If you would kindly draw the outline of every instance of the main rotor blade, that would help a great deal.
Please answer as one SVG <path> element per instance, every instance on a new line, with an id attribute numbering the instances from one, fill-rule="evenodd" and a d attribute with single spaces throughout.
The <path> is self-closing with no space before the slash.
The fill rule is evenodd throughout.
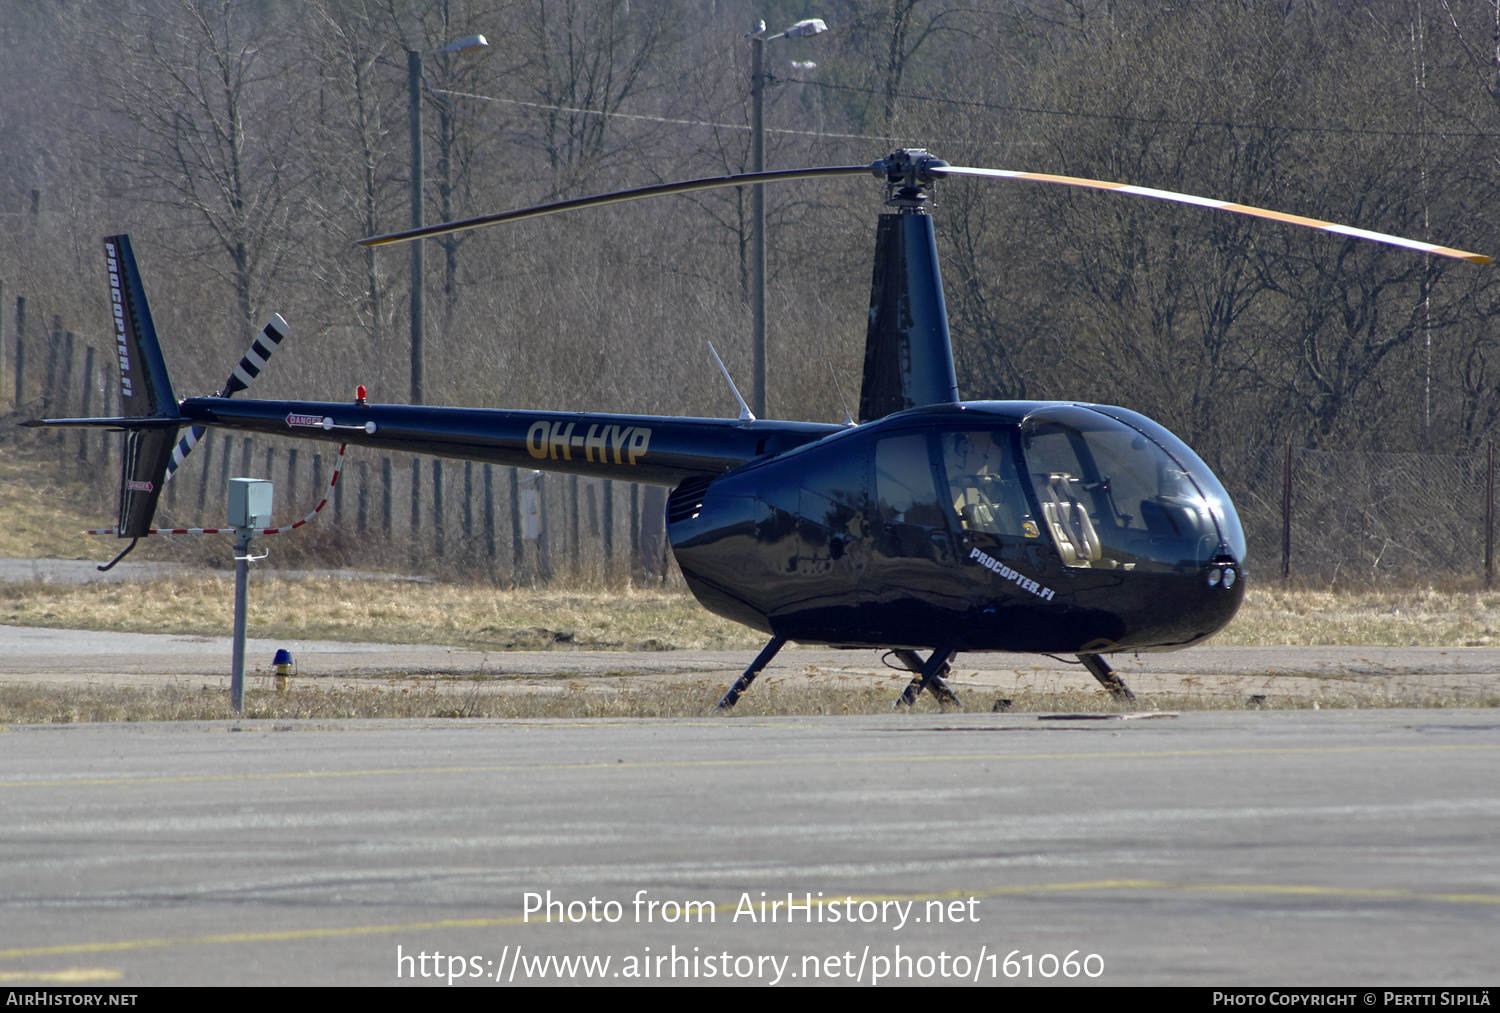
<path id="1" fill-rule="evenodd" d="M 937 177 L 954 174 L 1035 181 L 1138 195 L 1221 210 L 1313 228 L 1328 232 L 1402 247 L 1430 254 L 1466 260 L 1478 263 L 1489 263 L 1493 258 L 1481 254 L 1450 248 L 1292 214 L 1171 191 L 1078 177 L 1029 172 L 954 166 L 933 167 L 926 171 Z"/>
<path id="2" fill-rule="evenodd" d="M 545 215 L 628 201 L 635 199 L 684 193 L 730 186 L 836 176 L 868 175 L 872 171 L 869 165 L 859 165 L 744 173 L 675 183 L 654 185 L 524 208 L 429 226 L 359 240 L 358 245 L 370 247 L 453 233 L 499 223 L 518 221 Z"/>

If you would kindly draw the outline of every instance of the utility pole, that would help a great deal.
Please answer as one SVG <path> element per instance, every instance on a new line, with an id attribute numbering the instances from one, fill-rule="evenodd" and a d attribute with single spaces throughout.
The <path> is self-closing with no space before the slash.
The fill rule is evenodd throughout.
<path id="1" fill-rule="evenodd" d="M 766 268 L 764 184 L 757 183 L 752 186 L 752 246 L 751 255 L 752 347 L 753 351 L 751 412 L 758 418 L 766 418 L 766 315 L 765 272 Z M 751 36 L 752 54 L 752 146 L 751 171 L 757 173 L 764 171 L 764 132 L 763 109 L 764 74 L 764 22 L 760 22 L 760 31 Z"/>
<path id="2" fill-rule="evenodd" d="M 423 224 L 423 191 L 424 187 L 421 108 L 423 54 L 419 51 L 408 51 L 409 124 L 410 134 L 410 197 L 411 229 L 421 228 Z M 419 239 L 410 242 L 410 345 L 411 367 L 410 404 L 423 404 L 423 358 L 424 354 L 423 301 L 424 242 Z"/>
<path id="3" fill-rule="evenodd" d="M 410 149 L 410 197 L 411 229 L 422 228 L 424 178 L 421 105 L 423 84 L 423 51 L 408 50 L 408 82 Z M 410 400 L 412 404 L 423 404 L 424 386 L 424 240 L 411 241 L 410 322 L 411 383 Z M 488 44 L 483 35 L 474 35 L 450 43 L 435 52 L 450 54 L 473 53 L 487 48 Z"/>
<path id="4" fill-rule="evenodd" d="M 764 184 L 755 182 L 752 186 L 751 300 L 752 308 L 752 386 L 751 411 L 758 418 L 766 418 L 766 266 Z M 765 42 L 784 37 L 808 37 L 826 31 L 827 25 L 820 19 L 807 19 L 797 23 L 778 35 L 767 37 L 764 20 L 748 36 L 752 46 L 752 139 L 751 172 L 764 172 L 764 90 L 767 77 L 764 66 Z"/>

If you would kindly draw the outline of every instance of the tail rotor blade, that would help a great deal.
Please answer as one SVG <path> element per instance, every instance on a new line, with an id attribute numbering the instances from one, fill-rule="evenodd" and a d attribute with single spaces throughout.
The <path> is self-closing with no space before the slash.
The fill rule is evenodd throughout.
<path id="1" fill-rule="evenodd" d="M 278 314 L 274 314 L 230 375 L 218 396 L 229 397 L 235 393 L 250 388 L 270 357 L 285 338 L 289 329 L 285 320 Z"/>
<path id="2" fill-rule="evenodd" d="M 170 481 L 178 468 L 200 440 L 206 431 L 204 427 L 193 425 L 179 440 L 168 463 L 166 472 L 163 480 L 163 484 Z"/>
<path id="3" fill-rule="evenodd" d="M 1483 263 L 1493 261 L 1489 256 L 1311 218 L 1257 207 L 1170 191 L 1086 178 L 1042 173 L 957 166 L 933 167 L 928 170 L 932 176 L 963 175 L 1007 179 L 1016 179 L 1132 194 L 1257 217 L 1316 229 L 1327 232 L 1406 248 L 1429 254 Z"/>
<path id="4" fill-rule="evenodd" d="M 218 396 L 228 397 L 251 386 L 273 353 L 289 332 L 287 322 L 278 314 L 274 314 L 265 326 L 230 375 Z M 181 437 L 173 451 L 164 481 L 170 481 L 175 472 L 206 432 L 205 427 L 194 425 Z"/>

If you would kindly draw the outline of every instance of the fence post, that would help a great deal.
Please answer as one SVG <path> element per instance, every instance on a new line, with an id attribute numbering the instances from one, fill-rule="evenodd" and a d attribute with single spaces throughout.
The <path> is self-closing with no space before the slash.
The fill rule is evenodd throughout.
<path id="1" fill-rule="evenodd" d="M 633 586 L 636 582 L 641 570 L 640 561 L 640 488 L 638 483 L 630 483 L 630 505 L 629 526 L 630 548 L 630 582 Z"/>
<path id="2" fill-rule="evenodd" d="M 293 509 L 297 509 L 296 496 L 298 449 L 294 447 L 288 450 L 288 476 L 286 501 Z M 268 465 L 268 477 L 271 477 L 269 471 Z"/>
<path id="3" fill-rule="evenodd" d="M 542 471 L 536 478 L 538 502 L 539 536 L 537 543 L 538 555 L 538 568 L 541 579 L 550 580 L 553 575 L 551 563 L 549 537 L 550 527 L 548 513 L 546 473 Z"/>
<path id="4" fill-rule="evenodd" d="M 81 417 L 89 417 L 92 406 L 92 380 L 94 373 L 94 357 L 95 351 L 92 346 L 87 346 L 85 352 L 84 374 L 80 412 Z M 77 459 L 81 462 L 87 462 L 87 453 L 89 434 L 86 430 L 80 430 L 79 445 Z"/>
<path id="5" fill-rule="evenodd" d="M 602 544 L 606 575 L 610 575 L 612 568 L 614 519 L 613 488 L 614 484 L 613 480 L 605 479 L 602 484 Z"/>
<path id="6" fill-rule="evenodd" d="M 461 529 L 463 537 L 465 554 L 473 550 L 471 543 L 473 532 L 473 494 L 472 461 L 464 461 L 464 500 L 461 521 Z"/>
<path id="7" fill-rule="evenodd" d="M 25 298 L 21 296 L 16 296 L 16 340 L 15 363 L 15 391 L 14 406 L 16 410 L 20 409 L 23 397 L 24 360 L 25 311 Z"/>
<path id="8" fill-rule="evenodd" d="M 210 432 L 201 442 L 201 466 L 199 487 L 196 506 L 197 514 L 200 523 L 206 523 L 204 516 L 207 492 L 212 464 L 212 457 L 214 441 Z"/>
<path id="9" fill-rule="evenodd" d="M 114 417 L 110 407 L 119 400 L 118 394 L 112 393 L 115 389 L 112 377 L 112 367 L 107 356 L 101 367 L 101 416 L 106 417 Z M 110 463 L 112 434 L 106 430 L 100 431 L 102 466 L 107 469 Z"/>
<path id="10" fill-rule="evenodd" d="M 410 557 L 414 563 L 419 559 L 419 538 L 421 514 L 420 501 L 420 459 L 414 455 L 411 460 L 411 498 L 410 502 L 411 512 L 409 537 L 411 541 L 410 550 Z"/>
<path id="11" fill-rule="evenodd" d="M 1284 581 L 1289 580 L 1290 572 L 1291 539 L 1292 469 L 1292 448 L 1289 441 L 1285 446 L 1283 481 L 1282 514 L 1283 519 L 1282 534 L 1282 577 Z"/>
<path id="12" fill-rule="evenodd" d="M 251 464 L 253 449 L 253 437 L 242 437 L 241 454 L 241 467 L 242 475 L 239 477 L 251 477 Z"/>
<path id="13" fill-rule="evenodd" d="M 579 479 L 577 475 L 569 475 L 569 560 L 572 571 L 576 575 L 580 569 L 581 561 L 579 512 Z"/>
<path id="14" fill-rule="evenodd" d="M 523 579 L 524 547 L 522 536 L 519 484 L 519 472 L 514 466 L 509 471 L 512 547 L 512 587 L 518 587 Z"/>
<path id="15" fill-rule="evenodd" d="M 322 465 L 321 454 L 315 452 L 312 457 L 312 472 L 313 492 L 315 500 L 321 500 L 323 495 L 322 476 Z"/>
<path id="16" fill-rule="evenodd" d="M 444 523 L 442 462 L 440 458 L 434 458 L 432 462 L 434 544 L 436 557 L 441 560 L 444 555 Z"/>
<path id="17" fill-rule="evenodd" d="M 483 515 L 487 554 L 487 558 L 493 559 L 496 555 L 496 546 L 492 470 L 491 463 L 484 463 L 483 468 L 483 482 L 484 508 Z"/>
<path id="18" fill-rule="evenodd" d="M 222 455 L 220 493 L 219 502 L 227 505 L 227 495 L 228 483 L 232 467 L 233 435 L 225 433 L 222 440 Z"/>
<path id="19" fill-rule="evenodd" d="M 1487 467 L 1485 533 L 1485 587 L 1489 588 L 1493 585 L 1494 565 L 1494 501 L 1495 479 L 1495 443 L 1491 439 L 1487 444 Z"/>
<path id="20" fill-rule="evenodd" d="M 49 341 L 48 356 L 43 389 L 43 414 L 49 416 L 53 414 L 51 410 L 57 364 L 62 337 L 62 325 L 60 316 L 54 314 Z"/>
<path id="21" fill-rule="evenodd" d="M 393 498 L 392 465 L 390 457 L 383 457 L 382 462 L 382 530 L 385 538 L 389 539 L 392 534 L 392 516 Z"/>
<path id="22" fill-rule="evenodd" d="M 357 495 L 357 532 L 363 534 L 367 528 L 367 497 L 368 469 L 366 461 L 360 460 L 358 464 L 359 485 Z"/>
<path id="23" fill-rule="evenodd" d="M 69 407 L 71 403 L 70 394 L 74 353 L 74 335 L 72 331 L 65 332 L 63 359 L 63 369 L 60 386 L 61 401 L 56 407 L 58 416 L 65 416 L 69 414 Z M 57 441 L 60 445 L 65 443 L 66 435 L 66 428 L 59 428 L 57 435 Z"/>

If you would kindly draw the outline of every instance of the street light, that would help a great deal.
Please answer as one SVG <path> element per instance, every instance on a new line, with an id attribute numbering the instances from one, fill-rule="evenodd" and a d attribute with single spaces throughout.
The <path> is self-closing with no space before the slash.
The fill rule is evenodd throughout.
<path id="1" fill-rule="evenodd" d="M 752 412 L 759 418 L 766 417 L 765 216 L 763 183 L 752 184 L 752 340 L 753 356 L 752 379 Z M 752 172 L 764 172 L 764 124 L 763 120 L 764 62 L 764 44 L 772 39 L 809 37 L 827 31 L 827 26 L 820 18 L 801 20 L 779 34 L 767 37 L 764 20 L 747 37 L 751 39 L 753 59 L 752 68 Z"/>
<path id="2" fill-rule="evenodd" d="M 483 35 L 473 35 L 450 43 L 440 49 L 425 51 L 408 51 L 410 144 L 411 150 L 411 228 L 420 228 L 423 224 L 423 193 L 424 185 L 421 106 L 421 93 L 423 78 L 423 55 L 436 52 L 454 55 L 481 51 L 489 46 Z M 410 284 L 411 404 L 420 404 L 423 400 L 424 314 L 423 306 L 424 282 L 423 242 L 418 240 L 411 243 L 411 280 Z"/>

